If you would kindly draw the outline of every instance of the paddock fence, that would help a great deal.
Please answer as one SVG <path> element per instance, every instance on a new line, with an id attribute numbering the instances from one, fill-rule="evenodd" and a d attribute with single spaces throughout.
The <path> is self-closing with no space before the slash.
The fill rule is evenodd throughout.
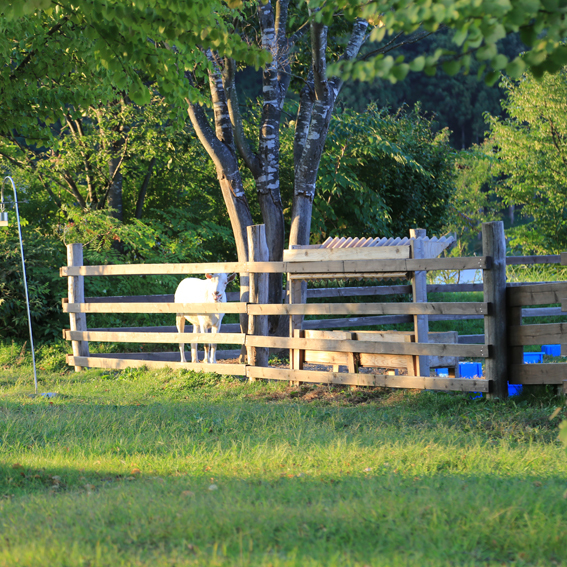
<path id="1" fill-rule="evenodd" d="M 506 397 L 508 382 L 518 384 L 554 384 L 567 388 L 567 364 L 527 365 L 519 358 L 524 346 L 546 341 L 562 344 L 563 354 L 567 351 L 567 325 L 563 323 L 540 325 L 522 325 L 522 318 L 555 315 L 567 310 L 567 282 L 506 286 L 506 264 L 567 263 L 567 253 L 560 256 L 506 258 L 502 223 L 486 223 L 483 227 L 484 256 L 464 258 L 416 258 L 412 244 L 364 250 L 364 259 L 355 250 L 321 254 L 315 260 L 300 254 L 283 262 L 252 261 L 197 264 L 164 264 L 84 266 L 81 245 L 68 245 L 68 265 L 61 268 L 60 275 L 68 278 L 68 298 L 63 300 L 63 310 L 70 315 L 70 329 L 64 330 L 64 337 L 72 342 L 73 354 L 68 356 L 68 363 L 78 371 L 84 368 L 170 367 L 209 371 L 255 379 L 286 380 L 295 383 L 316 383 L 479 392 Z M 250 296 L 242 302 L 239 294 L 228 294 L 228 303 L 219 304 L 173 304 L 173 295 L 90 298 L 84 298 L 84 278 L 123 275 L 194 275 L 220 272 L 235 272 L 251 277 Z M 176 327 L 130 327 L 87 329 L 87 314 L 98 313 L 133 314 L 219 313 L 246 315 L 249 321 L 244 333 L 238 324 L 223 325 L 219 334 L 178 333 Z M 148 344 L 210 343 L 246 348 L 249 362 L 228 364 L 180 363 L 179 352 L 157 352 L 89 354 L 89 342 L 135 343 Z M 366 278 L 407 278 L 411 285 L 350 287 L 302 290 L 292 284 L 288 304 L 267 304 L 259 279 L 269 273 L 287 274 L 288 281 L 298 284 L 316 275 L 339 280 L 358 276 Z M 426 285 L 424 298 L 416 299 L 416 274 L 431 271 L 482 270 L 483 283 Z M 484 319 L 484 335 L 461 336 L 451 333 L 419 333 L 420 321 Z M 462 358 L 482 360 L 485 368 L 484 377 L 459 378 L 458 371 L 449 377 L 430 376 L 430 367 L 447 365 Z M 308 303 L 307 299 L 369 297 L 414 293 L 413 303 Z M 427 302 L 427 292 L 483 291 L 483 302 Z M 288 316 L 290 323 L 290 337 L 267 336 L 267 315 Z M 268 349 L 290 349 L 290 368 L 268 365 Z M 364 331 L 357 328 L 413 322 L 414 332 Z M 304 320 L 306 316 L 326 317 L 318 320 Z M 562 307 L 539 307 L 558 302 Z M 400 367 L 408 374 L 398 375 Z M 358 330 L 338 331 L 347 327 Z"/>

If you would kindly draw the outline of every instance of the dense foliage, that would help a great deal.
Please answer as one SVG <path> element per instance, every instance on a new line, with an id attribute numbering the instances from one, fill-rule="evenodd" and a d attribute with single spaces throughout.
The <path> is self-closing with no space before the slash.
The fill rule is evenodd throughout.
<path id="1" fill-rule="evenodd" d="M 454 161 L 457 155 L 450 147 L 446 130 L 434 134 L 431 122 L 425 118 L 418 109 L 390 114 L 371 105 L 363 114 L 350 111 L 340 112 L 332 122 L 320 170 L 320 187 L 314 203 L 313 240 L 317 242 L 329 236 L 407 236 L 409 228 L 424 227 L 433 235 L 442 233 L 448 214 L 448 204 L 454 189 Z"/>
<path id="2" fill-rule="evenodd" d="M 491 138 L 497 160 L 494 167 L 494 175 L 500 176 L 496 190 L 498 196 L 506 206 L 515 205 L 526 222 L 510 230 L 511 245 L 528 253 L 557 253 L 567 249 L 567 176 L 565 166 L 567 158 L 567 115 L 565 111 L 565 101 L 567 97 L 567 68 L 554 75 L 546 74 L 539 79 L 528 73 L 517 82 L 505 80 L 506 97 L 503 101 L 503 106 L 509 117 L 505 119 L 490 118 Z"/>
<path id="3" fill-rule="evenodd" d="M 364 17 L 374 26 L 369 40 L 378 43 L 423 29 L 427 32 L 434 32 L 445 26 L 455 31 L 450 48 L 439 48 L 432 52 L 419 53 L 415 56 L 395 58 L 378 48 L 357 61 L 339 61 L 331 67 L 330 73 L 339 72 L 344 77 L 350 77 L 365 81 L 380 77 L 396 81 L 403 80 L 410 71 L 434 75 L 439 64 L 449 74 L 454 75 L 462 69 L 467 73 L 479 62 L 481 75 L 486 69 L 485 83 L 494 84 L 503 72 L 513 78 L 519 78 L 527 68 L 540 78 L 546 72 L 556 73 L 567 63 L 567 19 L 565 15 L 566 0 L 495 0 L 490 2 L 474 0 L 434 0 L 430 1 L 390 0 L 362 3 L 358 0 L 319 0 L 310 2 L 311 9 L 321 6 L 321 11 L 314 16 L 324 21 L 330 21 L 338 8 L 353 17 Z M 498 42 L 506 36 L 518 32 L 527 49 L 523 55 L 510 56 Z"/>

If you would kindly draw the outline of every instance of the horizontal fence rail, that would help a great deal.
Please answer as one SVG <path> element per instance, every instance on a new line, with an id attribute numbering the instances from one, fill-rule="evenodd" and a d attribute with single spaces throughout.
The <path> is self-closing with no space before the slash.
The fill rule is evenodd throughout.
<path id="1" fill-rule="evenodd" d="M 329 273 L 338 274 L 342 273 L 399 272 L 480 269 L 489 269 L 492 262 L 491 257 L 412 259 L 395 259 L 368 261 L 355 260 L 351 261 L 293 262 L 231 262 L 211 264 L 145 264 L 123 265 L 69 266 L 60 268 L 60 277 L 76 276 L 148 275 L 183 275 L 213 273 L 281 273 L 298 274 Z"/>
<path id="2" fill-rule="evenodd" d="M 101 342 L 125 342 L 148 343 L 194 343 L 217 344 L 229 344 L 244 345 L 246 335 L 234 333 L 155 333 L 146 332 L 144 333 L 122 332 L 79 331 L 74 331 L 64 330 L 64 338 L 67 340 L 78 341 Z"/>
<path id="3" fill-rule="evenodd" d="M 455 390 L 473 392 L 489 392 L 490 381 L 481 379 L 462 379 L 434 377 L 406 376 L 396 376 L 384 374 L 369 374 L 325 372 L 321 371 L 316 373 L 308 370 L 294 370 L 260 367 L 247 367 L 247 377 L 252 378 L 297 381 L 308 383 L 318 383 L 338 385 L 355 385 L 362 386 L 423 389 L 442 390 Z"/>
<path id="4" fill-rule="evenodd" d="M 78 286 L 74 301 L 63 300 L 63 310 L 71 318 L 71 330 L 64 330 L 64 337 L 73 342 L 73 353 L 67 361 L 77 369 L 85 366 L 120 369 L 134 366 L 183 368 L 238 375 L 251 379 L 264 378 L 289 381 L 479 392 L 504 395 L 502 339 L 506 335 L 509 366 L 507 373 L 510 383 L 567 385 L 566 364 L 526 365 L 522 358 L 524 346 L 561 343 L 563 354 L 567 354 L 567 323 L 523 324 L 523 317 L 567 316 L 567 282 L 505 283 L 505 265 L 567 264 L 567 253 L 559 255 L 507 257 L 492 222 L 483 227 L 484 255 L 470 258 L 421 258 L 418 244 L 362 248 L 355 252 L 348 248 L 299 248 L 286 251 L 283 262 L 229 262 L 207 263 L 83 266 L 81 260 L 69 258 L 69 265 L 60 269 L 60 275 L 69 279 L 69 298 L 72 286 Z M 174 294 L 85 298 L 81 290 L 83 276 L 112 276 L 191 275 L 234 272 L 245 275 L 280 273 L 288 275 L 290 303 L 272 305 L 252 294 L 247 302 L 240 301 L 240 292 L 227 292 L 227 303 L 176 303 Z M 290 349 L 290 368 L 267 367 L 262 364 L 217 364 L 180 362 L 179 353 L 128 353 L 88 354 L 89 342 L 234 345 L 246 349 L 248 354 L 271 349 Z M 240 323 L 223 324 L 221 333 L 179 333 L 176 326 L 104 328 L 86 330 L 86 315 L 105 314 L 182 314 L 188 316 L 220 313 L 247 316 L 251 322 L 247 333 L 241 332 Z M 427 328 L 422 321 L 485 319 L 485 334 L 441 337 L 427 339 Z M 429 377 L 429 364 L 455 366 L 462 357 L 486 360 L 487 378 Z M 408 278 L 412 285 L 392 285 L 322 288 L 301 291 L 300 280 L 325 279 L 346 280 L 352 277 L 374 279 Z M 451 284 L 426 284 L 424 271 L 482 270 L 483 283 Z M 254 331 L 255 321 L 265 320 L 268 315 L 288 316 L 293 337 L 270 337 L 263 331 Z M 391 331 L 361 333 L 324 330 L 400 324 L 414 323 L 414 334 L 402 340 Z M 413 302 L 316 303 L 324 298 L 375 297 L 399 294 L 412 295 Z M 484 301 L 458 302 L 427 302 L 427 293 L 484 292 Z M 396 376 L 371 369 L 402 367 L 408 375 Z M 309 364 L 333 365 L 333 372 L 303 368 L 303 359 Z M 505 310 L 508 322 L 505 328 L 497 326 Z M 422 274 L 419 291 L 416 295 L 418 274 Z M 266 257 L 250 254 L 250 258 L 261 260 Z M 346 372 L 337 372 L 340 365 L 348 367 Z"/>
<path id="5" fill-rule="evenodd" d="M 128 303 L 124 304 L 114 303 L 67 303 L 63 302 L 63 312 L 68 313 L 147 313 L 151 314 L 162 313 L 204 314 L 227 313 L 247 313 L 247 304 L 234 302 L 230 303 L 206 303 L 196 304 L 174 303 Z"/>

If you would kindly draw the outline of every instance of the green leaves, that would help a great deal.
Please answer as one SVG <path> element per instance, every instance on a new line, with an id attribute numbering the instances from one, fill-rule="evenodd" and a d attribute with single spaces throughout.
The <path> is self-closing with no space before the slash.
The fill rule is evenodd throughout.
<path id="1" fill-rule="evenodd" d="M 519 31 L 522 40 L 529 48 L 522 63 L 539 77 L 545 72 L 557 72 L 560 66 L 566 64 L 567 54 L 564 54 L 564 44 L 567 39 L 567 20 L 564 16 L 564 0 L 492 0 L 426 0 L 415 2 L 385 1 L 361 5 L 354 0 L 337 0 L 325 3 L 321 10 L 331 14 L 340 11 L 350 12 L 373 21 L 379 14 L 382 27 L 372 30 L 370 41 L 379 43 L 399 34 L 410 35 L 420 28 L 434 33 L 442 26 L 455 30 L 453 42 L 461 51 L 457 54 L 446 51 L 434 60 L 427 61 L 423 67 L 418 64 L 410 66 L 410 70 L 422 70 L 431 75 L 441 61 L 447 74 L 454 74 L 460 70 L 467 74 L 470 68 L 470 54 L 479 61 L 486 62 L 488 82 L 494 82 L 499 75 L 495 72 L 507 69 L 509 64 L 498 46 L 500 41 L 508 35 Z M 389 68 L 378 62 L 373 68 L 368 59 L 342 71 L 361 80 L 370 81 L 376 77 L 387 78 L 397 81 L 402 74 L 395 66 Z M 514 76 L 521 74 L 523 66 L 517 61 L 509 67 Z M 449 56 L 453 62 L 457 58 L 461 59 L 461 65 L 446 62 Z M 374 62 L 380 57 L 378 47 Z"/>
<path id="2" fill-rule="evenodd" d="M 499 198 L 508 206 L 517 206 L 521 211 L 521 224 L 510 232 L 510 243 L 523 252 L 540 254 L 557 253 L 567 249 L 567 174 L 564 169 L 567 156 L 567 119 L 564 108 L 567 97 L 567 71 L 564 67 L 555 75 L 541 73 L 539 79 L 532 73 L 528 72 L 521 76 L 519 81 L 506 80 L 506 98 L 502 104 L 510 118 L 500 120 L 490 117 L 490 136 L 497 159 L 494 175 L 501 177 L 497 190 Z M 521 63 L 522 59 L 513 62 Z"/>

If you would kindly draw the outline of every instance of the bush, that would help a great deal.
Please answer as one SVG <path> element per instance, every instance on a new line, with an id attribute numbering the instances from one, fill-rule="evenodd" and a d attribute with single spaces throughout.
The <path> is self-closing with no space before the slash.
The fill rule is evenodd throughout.
<path id="1" fill-rule="evenodd" d="M 65 248 L 59 240 L 41 233 L 39 229 L 34 229 L 24 226 L 23 231 L 24 252 L 28 285 L 32 325 L 36 339 L 48 341 L 61 337 L 61 332 L 65 319 L 61 309 L 61 298 L 66 296 L 66 281 L 59 277 L 59 267 L 66 264 Z M 25 340 L 29 338 L 21 255 L 18 235 L 16 226 L 10 226 L 8 230 L 0 232 L 0 248 L 3 253 L 0 262 L 0 338 L 13 338 Z"/>

